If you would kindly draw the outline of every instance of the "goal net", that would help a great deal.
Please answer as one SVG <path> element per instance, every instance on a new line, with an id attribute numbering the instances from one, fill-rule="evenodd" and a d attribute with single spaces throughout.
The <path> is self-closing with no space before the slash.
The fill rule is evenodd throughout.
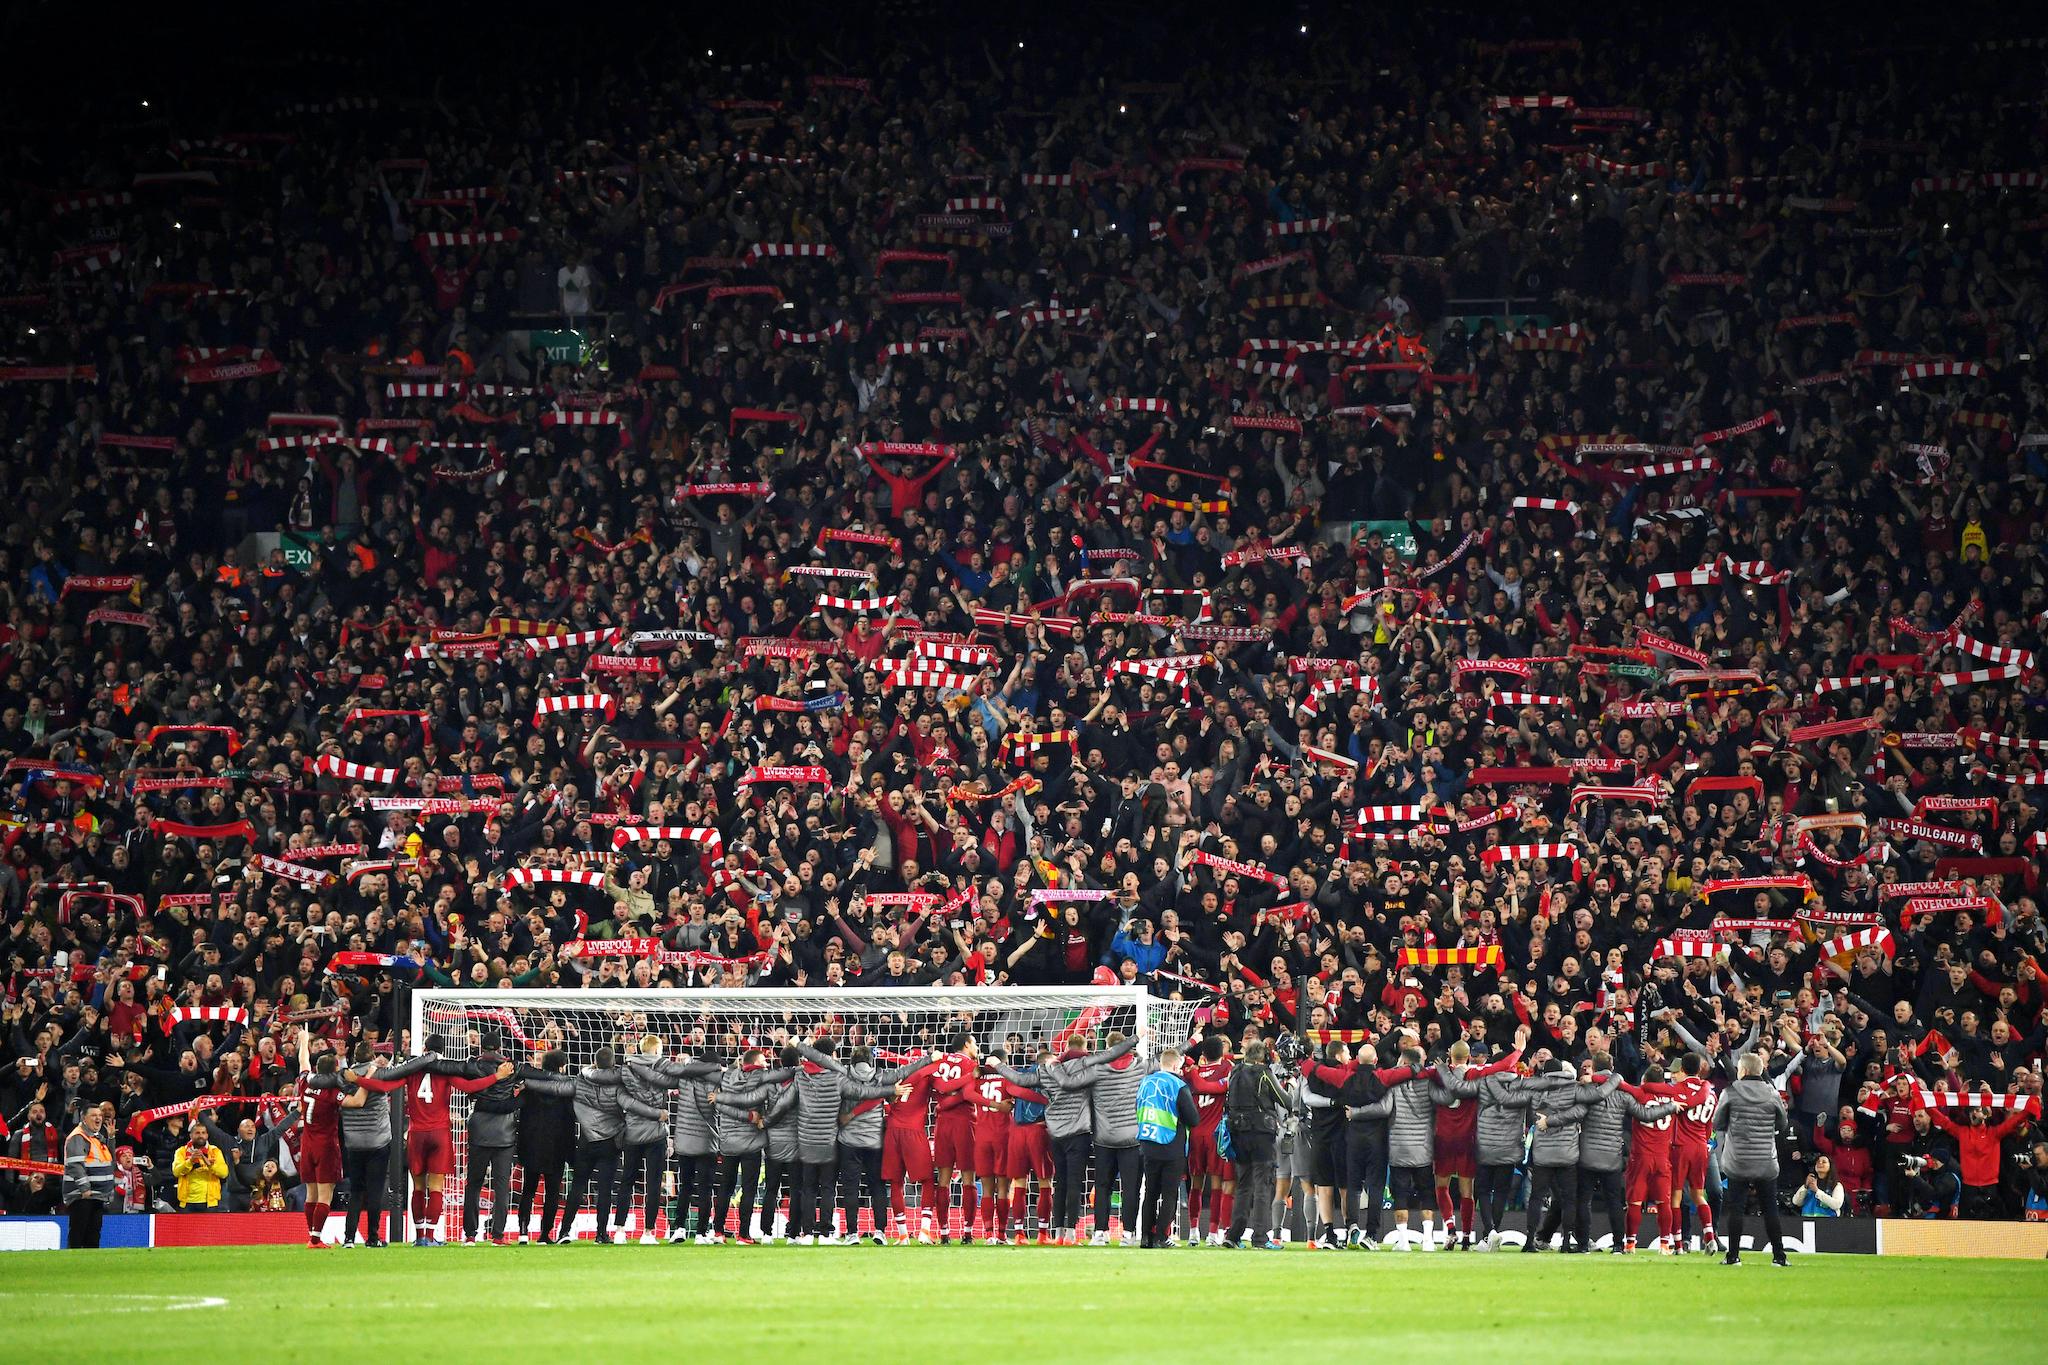
<path id="1" fill-rule="evenodd" d="M 575 991 L 419 990 L 412 996 L 412 1038 L 415 1051 L 433 1037 L 449 1059 L 472 1057 L 488 1043 L 515 1060 L 534 1061 L 551 1048 L 565 1053 L 570 1076 L 609 1046 L 621 1060 L 648 1033 L 660 1037 L 667 1057 L 681 1053 L 731 1066 L 748 1047 L 774 1051 L 786 1042 L 808 1042 L 824 1027 L 843 1048 L 866 1046 L 879 1059 L 939 1054 L 957 1029 L 976 1039 L 985 1058 L 1004 1051 L 1013 1065 L 1027 1065 L 1041 1043 L 1057 1050 L 1068 1035 L 1083 1035 L 1091 1047 L 1103 1047 L 1109 1033 L 1150 1034 L 1150 1049 L 1187 1042 L 1197 1023 L 1198 1002 L 1161 999 L 1136 986 L 970 988 L 581 990 Z M 472 1176 L 468 1146 L 469 1098 L 457 1093 L 450 1104 L 456 1173 L 446 1192 L 442 1236 L 453 1242 L 460 1234 L 462 1194 Z M 635 1183 L 626 1232 L 668 1235 L 677 1165 L 673 1156 L 651 1200 L 644 1177 Z M 905 1196 L 930 1218 L 959 1220 L 964 1194 L 957 1179 L 945 1189 L 926 1190 L 911 1181 Z M 522 1233 L 523 1190 L 536 1173 L 516 1170 L 506 1230 Z M 572 1230 L 577 1237 L 598 1231 L 597 1215 L 587 1201 Z M 866 1206 L 841 1212 L 848 1233 L 868 1232 Z M 787 1202 L 778 1198 L 776 1210 L 762 1205 L 761 1226 L 774 1231 Z M 489 1226 L 490 1180 L 484 1173 L 479 1228 Z M 995 1198 L 993 1179 L 986 1179 L 982 1196 Z M 721 1231 L 738 1233 L 736 1213 Z M 541 1202 L 535 1200 L 532 1213 L 537 1231 Z M 1035 1181 L 1026 1206 L 1037 1207 Z M 926 1137 L 931 1138 L 932 1114 L 926 1112 Z"/>

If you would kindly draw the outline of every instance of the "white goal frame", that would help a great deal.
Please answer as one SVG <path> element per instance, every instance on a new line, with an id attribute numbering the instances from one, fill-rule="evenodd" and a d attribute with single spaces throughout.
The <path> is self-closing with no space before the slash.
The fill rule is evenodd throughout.
<path id="1" fill-rule="evenodd" d="M 747 1016 L 757 1027 L 764 1017 L 787 1016 L 790 1037 L 801 1042 L 824 1022 L 856 1027 L 868 1019 L 883 1021 L 905 1013 L 928 1020 L 963 1019 L 968 1032 L 985 1045 L 1000 1045 L 1008 1032 L 1023 1031 L 1027 1047 L 1051 1042 L 1055 1031 L 1093 1008 L 1113 1016 L 1089 1027 L 1097 1035 L 1107 1028 L 1132 1028 L 1145 1041 L 1138 1055 L 1149 1062 L 1164 1046 L 1186 1047 L 1204 1001 L 1162 999 L 1141 985 L 1086 985 L 1051 987 L 915 987 L 602 989 L 598 990 L 436 988 L 414 989 L 410 1001 L 410 1053 L 421 1054 L 432 1029 L 449 1030 L 453 1016 L 467 1018 L 471 1028 L 494 1021 L 478 1012 L 502 1012 L 516 1019 L 524 1009 L 582 1013 L 586 1016 L 664 1015 L 667 1027 L 703 1016 L 714 1026 L 720 1016 Z M 455 1175 L 448 1184 L 442 1227 L 453 1241 L 462 1193 L 471 1177 L 464 1136 L 472 1102 L 458 1093 L 450 1101 L 457 1134 Z M 506 1053 L 528 1062 L 536 1060 L 529 1040 L 507 1046 Z M 606 1036 L 589 1040 L 593 1048 L 614 1040 Z M 585 1214 L 594 1229 L 595 1213 Z"/>

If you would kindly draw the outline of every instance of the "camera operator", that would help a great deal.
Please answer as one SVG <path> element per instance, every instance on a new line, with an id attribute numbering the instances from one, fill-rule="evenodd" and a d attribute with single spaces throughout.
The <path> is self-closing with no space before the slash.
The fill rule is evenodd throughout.
<path id="1" fill-rule="evenodd" d="M 1911 1122 L 1911 1134 L 1900 1155 L 1900 1186 L 1907 1217 L 1922 1213 L 1934 1215 L 1953 1211 L 1960 1202 L 1961 1186 L 1953 1145 L 1933 1124 L 1928 1109 L 1914 1111 Z"/>
<path id="2" fill-rule="evenodd" d="M 2016 1155 L 2015 1160 L 2022 1180 L 2024 1217 L 2029 1222 L 2048 1222 L 2048 1142 L 2038 1142 L 2028 1151 Z"/>

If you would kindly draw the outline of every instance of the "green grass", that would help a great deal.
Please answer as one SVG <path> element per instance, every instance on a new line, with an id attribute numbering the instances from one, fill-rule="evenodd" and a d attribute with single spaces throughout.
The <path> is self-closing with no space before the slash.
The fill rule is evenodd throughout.
<path id="1" fill-rule="evenodd" d="M 305 1250 L 297 1248 L 174 1249 L 0 1255 L 0 1361 L 426 1358 L 604 1365 L 687 1352 L 716 1363 L 752 1359 L 958 1361 L 1225 1361 L 1350 1358 L 1360 1351 L 1403 1357 L 1634 1362 L 1654 1355 L 1742 1360 L 1830 1358 L 1849 1344 L 1857 1361 L 2036 1360 L 2048 1280 L 2044 1263 L 1809 1256 L 1778 1272 L 1763 1255 L 1726 1270 L 1707 1257 L 1612 1257 L 1025 1248 L 598 1247 Z"/>

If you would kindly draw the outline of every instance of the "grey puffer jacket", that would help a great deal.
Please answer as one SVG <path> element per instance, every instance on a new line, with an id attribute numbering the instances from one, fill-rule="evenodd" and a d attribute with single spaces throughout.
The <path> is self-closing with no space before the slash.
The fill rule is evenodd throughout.
<path id="1" fill-rule="evenodd" d="M 1113 1149 L 1134 1148 L 1138 1143 L 1137 1098 L 1139 1088 L 1149 1071 L 1135 1059 L 1119 1069 L 1116 1059 L 1103 1052 L 1086 1059 L 1079 1071 L 1081 1082 L 1087 1089 L 1093 1122 L 1092 1135 L 1096 1147 Z"/>
<path id="2" fill-rule="evenodd" d="M 1719 1150 L 1719 1168 L 1725 1177 L 1748 1179 L 1774 1179 L 1779 1175 L 1778 1143 L 1789 1131 L 1790 1120 L 1782 1100 L 1770 1083 L 1759 1078 L 1742 1078 L 1731 1084 L 1722 1094 L 1713 1119 L 1713 1132 L 1727 1134 Z"/>
<path id="3" fill-rule="evenodd" d="M 1540 1116 L 1545 1122 L 1533 1134 L 1529 1159 L 1533 1165 L 1549 1167 L 1577 1166 L 1579 1156 L 1580 1130 L 1587 1104 L 1580 1094 L 1581 1087 L 1575 1078 L 1532 1078 L 1527 1082 L 1532 1120 Z"/>
<path id="4" fill-rule="evenodd" d="M 1482 1077 L 1478 1083 L 1478 1111 L 1475 1130 L 1478 1164 L 1485 1166 L 1514 1166 L 1521 1162 L 1525 1153 L 1529 1123 L 1529 1100 L 1522 1078 L 1504 1072 Z"/>
<path id="5" fill-rule="evenodd" d="M 767 1141 L 766 1128 L 756 1126 L 749 1115 L 757 1113 L 766 1119 L 766 1107 L 781 1093 L 781 1087 L 794 1073 L 788 1068 L 750 1070 L 737 1065 L 724 1070 L 717 1082 L 717 1118 L 714 1135 L 716 1150 L 723 1155 L 744 1155 L 763 1151 Z"/>
<path id="6" fill-rule="evenodd" d="M 621 1069 L 587 1066 L 579 1071 L 575 1081 L 574 1106 L 579 1142 L 618 1141 L 624 1130 L 628 1099 L 623 1093 Z M 644 1111 L 646 1106 L 631 1102 Z"/>
<path id="7" fill-rule="evenodd" d="M 859 1082 L 839 1069 L 838 1059 L 798 1045 L 807 1065 L 797 1072 L 794 1084 L 798 1096 L 797 1159 L 808 1164 L 826 1164 L 836 1159 L 841 1111 L 849 1101 L 888 1097 L 894 1093 L 894 1082 L 879 1084 Z"/>
<path id="8" fill-rule="evenodd" d="M 798 1126 L 800 1115 L 800 1099 L 793 1079 L 766 1101 L 766 1108 L 761 1111 L 765 1126 L 766 1159 L 782 1163 L 795 1163 L 798 1153 Z"/>
<path id="9" fill-rule="evenodd" d="M 680 1092 L 670 1120 L 674 1151 L 676 1155 L 703 1156 L 714 1151 L 716 1110 L 709 1098 L 723 1069 L 717 1062 L 682 1059 L 652 1059 L 636 1056 L 626 1067 L 627 1093 L 660 1109 L 666 1119 L 670 1116 L 668 1091 Z M 638 1129 L 629 1121 L 626 1140 L 630 1142 L 653 1142 L 661 1137 L 659 1121 L 652 1132 Z"/>
<path id="10" fill-rule="evenodd" d="M 1004 1064 L 998 1064 L 997 1071 L 1011 1082 L 1038 1090 L 1047 1100 L 1045 1120 L 1049 1140 L 1056 1141 L 1090 1133 L 1093 1124 L 1089 1083 L 1090 1064 L 1112 1061 L 1131 1052 L 1137 1044 L 1134 1036 L 1096 1054 L 1069 1053 L 1038 1067 L 1031 1075 Z M 1135 1099 L 1133 1095 L 1133 1142 L 1135 1138 Z"/>
<path id="11" fill-rule="evenodd" d="M 839 1140 L 842 1145 L 874 1151 L 882 1147 L 886 1111 L 884 1105 L 855 1101 L 848 1105 L 840 1123 Z M 901 1080 L 929 1062 L 915 1061 L 877 1070 L 871 1062 L 856 1062 L 847 1067 L 847 1074 L 857 1083 L 886 1085 L 892 1088 Z"/>
<path id="12" fill-rule="evenodd" d="M 1618 1089 L 1607 1091 L 1588 1106 L 1582 1126 L 1580 1141 L 1580 1166 L 1589 1171 L 1612 1172 L 1623 1170 L 1627 1162 L 1630 1120 L 1651 1122 L 1677 1111 L 1676 1103 L 1661 1100 L 1647 1105 Z"/>
<path id="13" fill-rule="evenodd" d="M 1446 1102 L 1455 1097 L 1431 1077 L 1418 1075 L 1389 1087 L 1392 1109 L 1388 1130 L 1388 1162 L 1391 1167 L 1415 1168 L 1432 1165 L 1434 1154 L 1435 1109 L 1438 1102 Z"/>
<path id="14" fill-rule="evenodd" d="M 361 1151 L 390 1146 L 393 1138 L 392 1106 L 397 1100 L 397 1092 L 382 1092 L 371 1090 L 363 1104 L 355 1107 L 343 1106 L 340 1111 L 340 1127 L 345 1149 Z M 357 1088 L 338 1072 L 331 1075 L 311 1074 L 304 1079 L 309 1089 L 337 1091 L 338 1102 L 345 1101 Z"/>

